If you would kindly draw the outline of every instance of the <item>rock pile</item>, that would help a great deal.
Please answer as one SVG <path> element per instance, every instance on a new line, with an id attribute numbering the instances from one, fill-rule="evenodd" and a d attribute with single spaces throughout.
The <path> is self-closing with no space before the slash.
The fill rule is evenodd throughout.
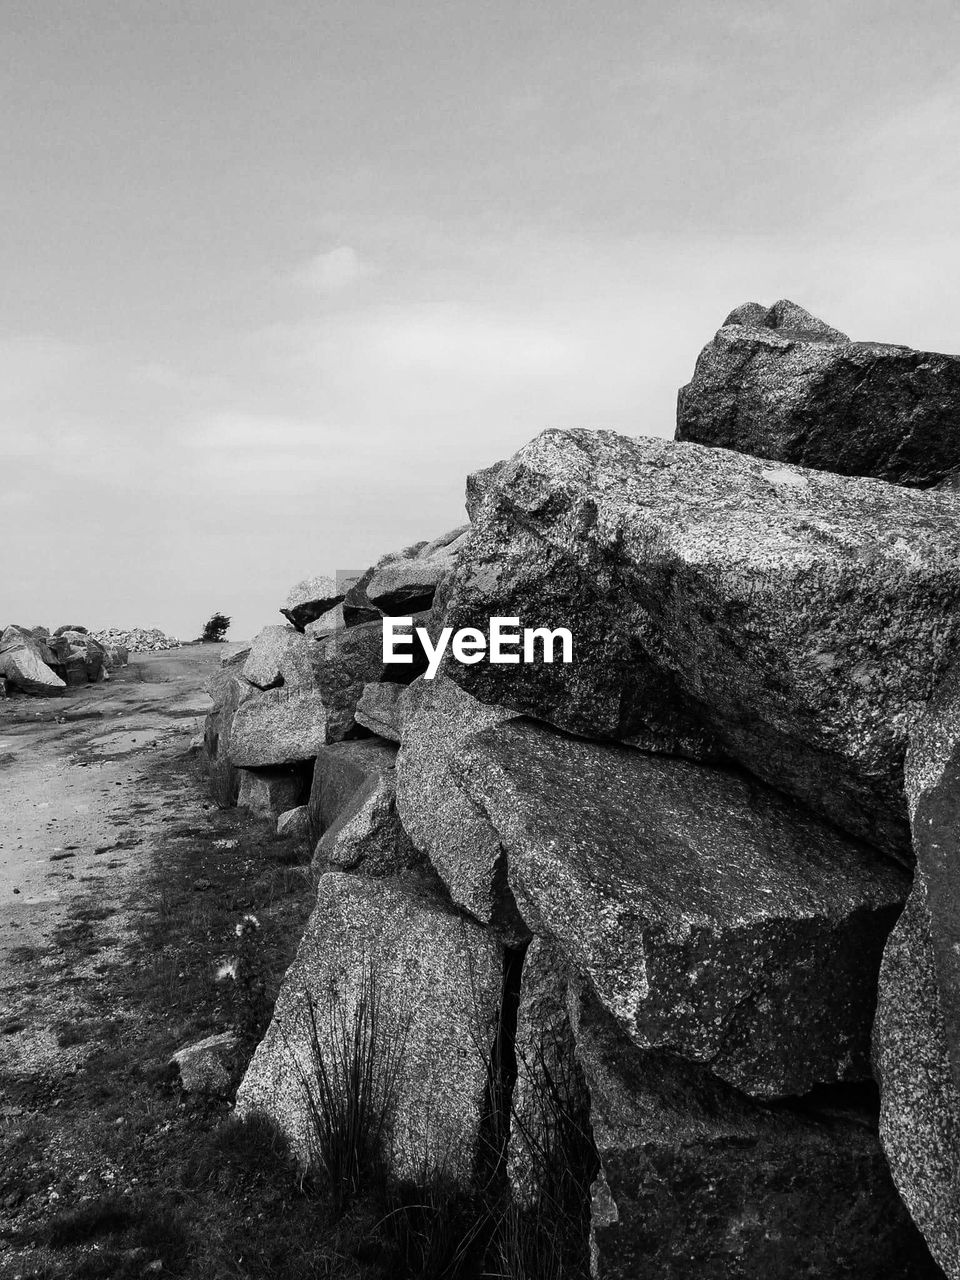
<path id="1" fill-rule="evenodd" d="M 398 1178 L 435 1168 L 468 1186 L 490 1163 L 505 1168 L 517 1204 L 533 1203 L 559 1168 L 577 1166 L 594 1275 L 606 1277 L 960 1277 L 960 664 L 960 527 L 954 494 L 931 486 L 960 469 L 956 360 L 850 341 L 792 303 L 740 306 L 721 329 L 680 398 L 677 440 L 632 439 L 601 431 L 550 431 L 466 483 L 470 525 L 385 558 L 342 591 L 328 578 L 300 583 L 281 610 L 293 625 L 267 628 L 212 680 L 205 744 L 214 795 L 268 812 L 309 841 L 320 880 L 315 909 L 237 1097 L 240 1112 L 267 1111 L 311 1160 L 311 1070 L 375 989 L 385 1026 L 396 1028 L 389 1159 Z M 383 661 L 382 616 L 413 616 L 435 641 L 442 628 L 486 630 L 492 616 L 572 633 L 572 662 L 461 663 L 449 650 L 434 680 L 419 649 L 407 665 Z"/>
<path id="2" fill-rule="evenodd" d="M 161 651 L 180 647 L 181 643 L 178 639 L 167 635 L 161 630 L 156 628 L 110 628 L 92 633 L 95 639 L 108 646 L 125 648 L 129 652 Z"/>
<path id="3" fill-rule="evenodd" d="M 126 665 L 128 652 L 122 645 L 104 644 L 80 626 L 62 626 L 52 635 L 44 628 L 29 629 L 13 625 L 6 628 L 0 636 L 0 676 L 6 685 L 20 692 L 36 695 L 56 694 L 66 688 L 109 679 L 109 672 Z"/>

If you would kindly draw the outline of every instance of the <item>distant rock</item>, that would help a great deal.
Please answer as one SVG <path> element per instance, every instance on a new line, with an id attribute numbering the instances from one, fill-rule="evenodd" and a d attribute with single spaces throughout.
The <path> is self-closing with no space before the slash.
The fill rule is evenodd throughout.
<path id="1" fill-rule="evenodd" d="M 0 676 L 4 677 L 8 685 L 25 693 L 37 695 L 49 695 L 57 693 L 66 687 L 65 681 L 55 674 L 44 660 L 41 642 L 24 628 L 9 625 L 0 636 Z"/>
<path id="2" fill-rule="evenodd" d="M 699 356 L 691 382 L 679 391 L 676 439 L 731 449 L 776 461 L 923 488 L 934 485 L 960 467 L 960 357 L 873 342 L 855 342 L 786 299 L 765 310 L 754 303 L 735 309 Z"/>
<path id="3" fill-rule="evenodd" d="M 522 626 L 571 629 L 574 662 L 462 665 L 448 657 L 441 669 L 479 699 L 528 713 L 572 732 L 706 760 L 728 756 L 861 838 L 907 858 L 910 850 L 901 772 L 908 733 L 960 641 L 960 526 L 951 500 L 897 486 L 768 463 L 725 450 L 578 430 L 544 432 L 504 466 L 478 513 L 468 548 L 449 584 L 443 623 L 486 630 L 491 616 L 520 617 Z"/>
<path id="4" fill-rule="evenodd" d="M 508 881 L 522 916 L 534 934 L 552 943 L 639 1048 L 667 1050 L 699 1064 L 746 1093 L 764 1097 L 803 1094 L 818 1084 L 869 1079 L 871 1030 L 882 949 L 909 890 L 909 876 L 766 787 L 742 775 L 561 735 L 528 721 L 514 720 L 468 738 L 454 753 L 451 769 L 504 848 Z M 402 805 L 402 819 L 415 840 L 417 835 Z"/>
<path id="5" fill-rule="evenodd" d="M 480 1139 L 480 1122 L 487 1080 L 487 1058 L 494 1039 L 501 1003 L 502 953 L 488 933 L 420 894 L 387 882 L 331 872 L 320 878 L 316 905 L 294 961 L 284 979 L 269 1030 L 253 1056 L 237 1095 L 238 1113 L 264 1112 L 276 1121 L 304 1165 L 315 1157 L 308 1098 L 316 1089 L 310 1045 L 312 1023 L 317 1027 L 320 1050 L 329 1065 L 339 1050 L 337 1025 L 353 1035 L 358 1001 L 364 993 L 377 1006 L 376 1030 L 364 1036 L 364 1022 L 359 1023 L 361 1042 L 371 1044 L 382 1069 L 375 1081 L 381 1083 L 389 1060 L 396 1061 L 396 1085 L 387 1161 L 396 1177 L 417 1179 L 425 1169 L 442 1168 L 452 1182 L 469 1186 Z"/>
<path id="6" fill-rule="evenodd" d="M 317 619 L 344 598 L 344 589 L 331 577 L 324 575 L 316 575 L 299 582 L 289 591 L 285 605 L 279 611 L 301 632 L 307 624 Z"/>
<path id="7" fill-rule="evenodd" d="M 129 652 L 159 652 L 182 647 L 179 639 L 166 634 L 158 628 L 110 628 L 89 633 L 102 645 L 109 648 L 123 648 Z"/>

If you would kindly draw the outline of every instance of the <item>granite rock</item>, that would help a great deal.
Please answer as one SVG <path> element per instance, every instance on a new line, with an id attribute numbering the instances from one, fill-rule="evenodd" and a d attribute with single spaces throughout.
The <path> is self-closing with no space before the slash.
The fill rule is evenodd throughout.
<path id="1" fill-rule="evenodd" d="M 234 715 L 230 737 L 229 756 L 233 765 L 254 768 L 315 758 L 320 748 L 327 740 L 327 713 L 322 694 L 317 690 L 301 690 L 296 688 L 277 687 L 243 698 Z"/>
<path id="2" fill-rule="evenodd" d="M 366 596 L 371 603 L 387 615 L 407 615 L 429 608 L 439 581 L 455 566 L 457 558 L 465 543 L 469 525 L 453 529 L 432 542 L 420 543 L 383 558 L 375 567 L 370 580 L 365 584 Z"/>
<path id="3" fill-rule="evenodd" d="M 692 381 L 679 391 L 676 438 L 846 475 L 869 476 L 900 484 L 929 488 L 960 467 L 960 357 L 873 342 L 854 342 L 794 304 L 782 300 L 766 312 L 749 303 L 733 312 L 698 358 Z"/>
<path id="4" fill-rule="evenodd" d="M 342 599 L 346 589 L 334 579 L 325 575 L 315 575 L 299 582 L 292 587 L 288 594 L 285 604 L 279 611 L 297 630 L 302 631 L 307 624 L 319 618 Z"/>
<path id="5" fill-rule="evenodd" d="M 505 465 L 483 503 L 448 589 L 444 623 L 486 629 L 491 616 L 519 617 L 523 627 L 569 628 L 573 641 L 573 662 L 463 665 L 448 658 L 442 669 L 480 700 L 530 713 L 573 732 L 711 760 L 726 754 L 860 838 L 909 858 L 909 834 L 901 773 L 909 731 L 955 651 L 960 631 L 960 523 L 943 497 L 869 480 L 768 463 L 725 450 L 578 430 L 544 432 Z"/>
<path id="6" fill-rule="evenodd" d="M 455 753 L 451 766 L 505 848 L 509 882 L 521 915 L 534 934 L 553 942 L 569 966 L 584 977 L 638 1047 L 665 1050 L 706 1066 L 718 1077 L 755 1096 L 801 1095 L 817 1084 L 870 1078 L 870 1035 L 882 949 L 910 888 L 907 874 L 749 776 L 561 735 L 530 721 L 514 720 L 468 738 Z M 417 836 L 401 804 L 401 817 L 416 842 Z"/>

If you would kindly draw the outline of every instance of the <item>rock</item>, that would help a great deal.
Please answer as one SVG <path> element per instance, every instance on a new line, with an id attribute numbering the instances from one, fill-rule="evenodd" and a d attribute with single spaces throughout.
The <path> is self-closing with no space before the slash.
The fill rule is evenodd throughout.
<path id="1" fill-rule="evenodd" d="M 487 1047 L 492 1045 L 501 1004 L 502 954 L 488 933 L 419 894 L 384 881 L 330 872 L 319 879 L 317 903 L 296 957 L 283 982 L 269 1030 L 254 1055 L 236 1098 L 240 1115 L 264 1112 L 275 1120 L 304 1164 L 316 1160 L 307 1099 L 317 1086 L 310 1047 L 312 1020 L 328 1071 L 346 1036 L 354 1034 L 357 1002 L 363 996 L 376 1007 L 375 1033 L 361 1036 L 361 1043 L 373 1046 L 374 1079 L 390 1078 L 390 1061 L 396 1062 L 396 1087 L 390 1112 L 388 1164 L 397 1177 L 422 1179 L 425 1170 L 442 1169 L 452 1182 L 469 1184 L 480 1133 L 487 1078 Z"/>
<path id="2" fill-rule="evenodd" d="M 294 839 L 305 844 L 309 838 L 309 808 L 307 804 L 302 804 L 280 813 L 277 822 L 277 837 Z"/>
<path id="3" fill-rule="evenodd" d="M 312 688 L 315 684 L 312 658 L 315 646 L 302 632 L 288 626 L 267 626 L 255 638 L 242 668 L 243 678 L 261 690 L 277 687 Z"/>
<path id="4" fill-rule="evenodd" d="M 209 781 L 211 796 L 220 808 L 229 808 L 237 803 L 240 785 L 240 773 L 231 759 L 231 741 L 234 718 L 241 701 L 251 687 L 235 673 L 235 669 L 225 668 L 218 676 L 218 682 L 212 692 L 208 684 L 208 691 L 214 699 L 214 706 L 205 718 L 204 737 L 206 770 Z"/>
<path id="5" fill-rule="evenodd" d="M 913 726 L 905 764 L 905 785 L 917 864 L 917 880 L 924 896 L 929 921 L 934 970 L 954 1083 L 960 1095 L 960 859 L 957 855 L 957 833 L 960 828 L 960 663 L 955 663 L 938 686 L 919 721 Z"/>
<path id="6" fill-rule="evenodd" d="M 327 575 L 317 575 L 301 581 L 290 589 L 285 605 L 279 610 L 297 630 L 302 631 L 307 624 L 319 618 L 333 606 L 343 599 L 344 589 L 337 581 Z"/>
<path id="7" fill-rule="evenodd" d="M 439 581 L 456 565 L 457 558 L 465 543 L 470 525 L 465 525 L 452 530 L 432 542 L 416 544 L 398 553 L 386 556 L 375 566 L 373 574 L 366 586 L 366 595 L 370 602 L 384 613 L 395 616 L 416 613 L 429 608 Z"/>
<path id="8" fill-rule="evenodd" d="M 823 1280 L 890 1280 L 936 1280 L 937 1270 L 897 1196 L 876 1137 L 874 1113 L 857 1096 L 818 1107 L 812 1098 L 777 1107 L 759 1105 L 681 1060 L 665 1054 L 635 1050 L 587 997 L 571 996 L 571 1014 L 579 1058 L 591 1099 L 591 1122 L 602 1169 L 592 1188 L 591 1274 L 613 1280 L 650 1276 L 662 1280 L 794 1280 L 801 1275 Z"/>
<path id="9" fill-rule="evenodd" d="M 308 804 L 311 843 L 315 845 L 338 820 L 346 821 L 357 811 L 366 796 L 377 790 L 382 774 L 394 772 L 397 751 L 393 745 L 378 739 L 371 738 L 352 742 L 335 743 L 323 747 L 317 752 Z"/>
<path id="10" fill-rule="evenodd" d="M 939 1265 L 950 1280 L 960 1278 L 960 1094 L 951 1067 L 944 1006 L 937 979 L 931 922 L 922 880 L 912 891 L 906 908 L 890 938 L 883 960 L 874 1037 L 875 1065 L 881 1088 L 880 1136 L 894 1182 Z"/>
<path id="11" fill-rule="evenodd" d="M 9 697 L 7 680 L 5 676 L 0 676 L 0 699 L 5 699 Z"/>
<path id="12" fill-rule="evenodd" d="M 364 874 L 383 877 L 414 871 L 430 876 L 430 870 L 399 822 L 396 809 L 395 771 L 390 767 L 368 779 L 353 795 L 319 840 L 314 855 L 314 865 L 320 868 L 360 871 Z"/>
<path id="13" fill-rule="evenodd" d="M 782 301 L 764 313 L 753 303 L 735 310 L 700 355 L 691 382 L 679 391 L 676 438 L 846 475 L 869 476 L 904 485 L 929 487 L 960 468 L 960 357 L 913 350 L 905 346 L 853 341 L 790 302 Z"/>
<path id="14" fill-rule="evenodd" d="M 88 630 L 85 626 L 69 624 L 59 627 L 54 631 L 54 636 L 59 636 L 71 632 L 79 633 L 84 635 L 88 634 Z"/>
<path id="15" fill-rule="evenodd" d="M 456 767 L 469 735 L 514 717 L 514 713 L 480 703 L 448 679 L 440 677 L 432 681 L 420 681 L 409 690 L 407 716 L 397 766 L 397 807 L 401 822 L 416 847 L 427 856 L 455 902 L 484 924 L 496 923 L 517 940 L 530 934 L 520 918 L 507 881 L 507 864 L 501 837 L 482 808 L 466 793 Z"/>
<path id="16" fill-rule="evenodd" d="M 177 638 L 167 635 L 159 628 L 110 628 L 90 633 L 98 642 L 106 647 L 123 647 L 129 652 L 163 651 L 181 647 L 181 643 Z"/>
<path id="17" fill-rule="evenodd" d="M 345 628 L 344 606 L 342 602 L 330 609 L 315 620 L 306 624 L 304 631 L 307 636 L 313 639 L 321 639 Z"/>
<path id="18" fill-rule="evenodd" d="M 490 466 L 468 475 L 466 483 L 466 508 L 471 520 L 475 520 L 480 507 L 486 496 L 496 485 L 503 470 L 507 466 L 507 461 L 500 461 Z"/>
<path id="19" fill-rule="evenodd" d="M 379 620 L 382 615 L 380 610 L 374 606 L 367 595 L 366 589 L 376 569 L 371 566 L 360 575 L 346 592 L 342 604 L 344 623 L 348 628 L 366 622 Z"/>
<path id="20" fill-rule="evenodd" d="M 186 1092 L 190 1092 L 226 1096 L 231 1092 L 231 1082 L 238 1046 L 235 1034 L 230 1031 L 207 1037 L 176 1052 L 170 1060 L 179 1070 L 181 1085 Z"/>
<path id="21" fill-rule="evenodd" d="M 408 664 L 384 661 L 382 623 L 378 620 L 356 625 L 332 634 L 318 642 L 318 655 L 315 660 L 315 678 L 327 712 L 327 740 L 333 742 L 357 735 L 360 730 L 355 719 L 356 709 L 366 686 L 371 683 L 392 682 L 408 684 L 426 669 L 427 661 L 421 645 L 416 640 L 409 651 L 412 661 Z M 413 628 L 425 622 L 425 614 L 414 614 Z"/>
<path id="22" fill-rule="evenodd" d="M 396 743 L 400 743 L 408 705 L 407 686 L 394 683 L 372 682 L 365 684 L 356 706 L 355 715 L 356 722 L 376 734 Z"/>
<path id="23" fill-rule="evenodd" d="M 488 628 L 491 616 L 519 617 L 522 625 L 571 630 L 574 662 L 460 665 L 448 653 L 442 669 L 477 698 L 532 714 L 573 732 L 708 759 L 721 751 L 849 831 L 889 852 L 910 856 L 901 774 L 908 732 L 956 648 L 960 623 L 960 529 L 952 500 L 879 482 L 769 464 L 730 451 L 587 431 L 547 431 L 516 454 L 488 493 L 451 582 L 443 621 L 447 626 Z"/>
<path id="24" fill-rule="evenodd" d="M 232 765 L 253 768 L 313 759 L 327 739 L 327 712 L 320 691 L 280 687 L 260 692 L 241 701 L 233 718 L 229 750 Z"/>
<path id="25" fill-rule="evenodd" d="M 817 1084 L 870 1078 L 870 1035 L 882 949 L 910 887 L 904 872 L 749 777 L 624 748 L 567 738 L 529 721 L 513 720 L 471 737 L 459 746 L 452 764 L 468 794 L 494 828 L 506 851 L 508 879 L 522 917 L 535 935 L 552 940 L 568 964 L 585 977 L 627 1034 L 642 1048 L 663 1049 L 708 1067 L 716 1076 L 755 1096 L 802 1094 Z M 417 836 L 401 803 L 401 817 L 416 842 Z"/>
<path id="26" fill-rule="evenodd" d="M 55 674 L 43 659 L 39 641 L 23 629 L 15 626 L 8 626 L 0 636 L 0 674 L 10 685 L 26 693 L 38 695 L 48 695 L 57 693 L 65 687 L 65 682 Z"/>
<path id="27" fill-rule="evenodd" d="M 309 794 L 312 769 L 312 763 L 304 765 L 286 765 L 255 769 L 240 768 L 240 786 L 237 802 L 238 806 L 264 816 L 278 815 L 304 802 Z"/>
<path id="28" fill-rule="evenodd" d="M 59 643 L 58 654 L 66 669 L 67 684 L 97 683 L 102 677 L 105 665 L 105 649 L 103 645 L 85 632 L 64 630 L 57 633 Z"/>
<path id="29" fill-rule="evenodd" d="M 524 956 L 517 1014 L 515 1045 L 517 1076 L 513 1092 L 507 1166 L 512 1195 L 524 1207 L 535 1210 L 537 1205 L 555 1208 L 552 1217 L 571 1218 L 574 1238 L 586 1239 L 589 1227 L 589 1189 L 599 1171 L 597 1155 L 590 1128 L 590 1098 L 577 1055 L 567 1009 L 567 972 L 562 958 L 543 939 L 533 938 Z"/>

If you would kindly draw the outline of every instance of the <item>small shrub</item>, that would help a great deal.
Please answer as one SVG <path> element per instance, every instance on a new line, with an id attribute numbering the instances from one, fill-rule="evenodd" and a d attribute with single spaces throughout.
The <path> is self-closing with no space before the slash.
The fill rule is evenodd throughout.
<path id="1" fill-rule="evenodd" d="M 205 624 L 200 640 L 203 643 L 218 643 L 223 641 L 231 623 L 231 618 L 221 612 L 214 612 Z"/>

